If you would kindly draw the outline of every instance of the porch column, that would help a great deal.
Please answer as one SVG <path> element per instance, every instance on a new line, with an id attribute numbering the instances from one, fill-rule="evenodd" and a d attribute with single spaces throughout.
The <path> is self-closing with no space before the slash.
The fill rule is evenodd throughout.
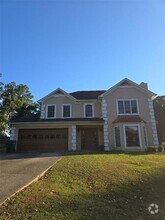
<path id="1" fill-rule="evenodd" d="M 74 124 L 72 127 L 72 150 L 75 151 L 76 149 L 76 127 Z"/>
<path id="2" fill-rule="evenodd" d="M 108 124 L 108 117 L 107 108 L 107 104 L 105 99 L 102 99 L 102 115 L 105 122 L 104 123 L 104 149 L 105 151 L 109 151 L 110 150 L 109 145 L 109 139 Z"/>

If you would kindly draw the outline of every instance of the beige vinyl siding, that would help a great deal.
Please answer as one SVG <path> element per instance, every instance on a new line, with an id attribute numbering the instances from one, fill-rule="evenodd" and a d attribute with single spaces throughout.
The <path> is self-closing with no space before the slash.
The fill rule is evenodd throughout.
<path id="1" fill-rule="evenodd" d="M 42 102 L 42 106 L 43 104 L 45 111 L 44 109 L 45 115 L 44 113 L 44 118 L 46 118 L 46 109 L 48 104 L 56 104 L 56 118 L 62 118 L 62 105 L 65 104 L 71 104 L 71 111 L 72 118 L 84 118 L 84 104 L 89 103 L 93 104 L 94 106 L 94 117 L 100 117 L 102 116 L 101 111 L 101 103 L 99 101 L 94 102 L 89 100 L 85 101 L 76 102 L 72 100 L 66 96 L 53 96 L 55 97 L 50 97 L 50 98 Z"/>

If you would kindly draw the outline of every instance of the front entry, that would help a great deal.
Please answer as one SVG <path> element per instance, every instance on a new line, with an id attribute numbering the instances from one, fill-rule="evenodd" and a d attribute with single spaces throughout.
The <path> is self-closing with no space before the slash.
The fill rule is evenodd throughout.
<path id="1" fill-rule="evenodd" d="M 81 131 L 81 145 L 83 150 L 96 150 L 98 146 L 98 128 L 82 128 Z"/>

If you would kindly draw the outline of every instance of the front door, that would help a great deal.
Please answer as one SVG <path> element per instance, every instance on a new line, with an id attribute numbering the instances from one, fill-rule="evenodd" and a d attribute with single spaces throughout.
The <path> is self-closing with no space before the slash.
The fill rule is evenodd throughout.
<path id="1" fill-rule="evenodd" d="M 93 150 L 97 149 L 98 145 L 98 129 L 96 128 L 82 128 L 81 131 L 81 143 L 82 149 L 89 150 Z"/>

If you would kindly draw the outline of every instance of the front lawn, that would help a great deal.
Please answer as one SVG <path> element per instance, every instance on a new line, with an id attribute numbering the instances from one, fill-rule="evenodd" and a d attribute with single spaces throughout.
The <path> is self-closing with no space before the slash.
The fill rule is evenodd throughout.
<path id="1" fill-rule="evenodd" d="M 44 219 L 71 220 L 82 219 L 86 220 L 90 219 L 109 220 L 113 220 L 117 219 L 122 220 L 164 220 L 165 214 L 165 206 L 164 202 L 165 194 L 165 153 L 140 155 L 132 154 L 102 154 L 65 156 L 40 180 L 16 195 L 7 203 L 0 208 L 0 219 L 11 219 L 16 220 L 23 219 Z M 157 214 L 150 214 L 148 208 L 151 203 L 157 204 L 159 209 Z"/>

